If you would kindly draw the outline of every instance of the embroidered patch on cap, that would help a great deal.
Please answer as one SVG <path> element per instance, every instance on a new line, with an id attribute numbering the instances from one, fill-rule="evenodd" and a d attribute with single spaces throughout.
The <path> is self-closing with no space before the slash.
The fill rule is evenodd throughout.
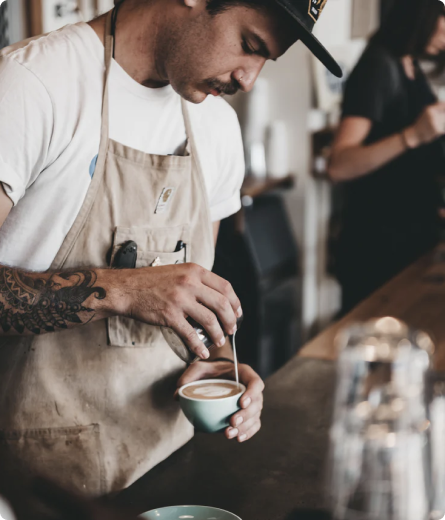
<path id="1" fill-rule="evenodd" d="M 157 214 L 165 212 L 169 205 L 173 197 L 176 188 L 172 187 L 167 187 L 163 189 L 158 201 L 155 211 L 156 215 Z"/>
<path id="2" fill-rule="evenodd" d="M 309 6 L 308 13 L 315 22 L 318 20 L 327 2 L 327 0 L 309 0 Z"/>

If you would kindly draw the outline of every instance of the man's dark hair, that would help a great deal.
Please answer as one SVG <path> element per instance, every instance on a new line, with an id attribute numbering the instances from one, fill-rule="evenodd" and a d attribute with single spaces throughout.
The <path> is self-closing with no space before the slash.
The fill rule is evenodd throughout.
<path id="1" fill-rule="evenodd" d="M 272 0 L 207 0 L 207 10 L 211 15 L 215 15 L 225 11 L 233 7 L 247 7 L 257 9 L 274 6 L 275 2 Z"/>
<path id="2" fill-rule="evenodd" d="M 373 37 L 372 42 L 382 45 L 392 52 L 395 56 L 400 57 L 410 55 L 416 58 L 423 57 L 427 46 L 435 31 L 439 17 L 445 15 L 444 6 L 440 0 L 393 0 L 392 5 L 384 19 L 381 27 Z"/>

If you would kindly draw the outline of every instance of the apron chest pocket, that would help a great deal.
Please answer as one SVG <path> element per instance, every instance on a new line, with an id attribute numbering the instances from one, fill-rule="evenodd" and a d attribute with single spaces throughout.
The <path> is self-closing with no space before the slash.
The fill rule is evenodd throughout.
<path id="1" fill-rule="evenodd" d="M 149 267 L 156 268 L 156 266 L 171 265 L 189 262 L 191 253 L 190 234 L 189 225 L 160 228 L 145 227 L 116 228 L 110 266 L 113 265 L 114 257 L 123 244 L 129 241 L 134 241 L 137 245 L 137 253 L 136 268 Z M 108 334 L 110 346 L 118 347 L 137 348 L 154 347 L 165 342 L 160 327 L 146 324 L 126 317 L 117 316 L 108 319 Z M 180 240 L 186 245 L 179 251 L 175 251 L 177 245 Z"/>

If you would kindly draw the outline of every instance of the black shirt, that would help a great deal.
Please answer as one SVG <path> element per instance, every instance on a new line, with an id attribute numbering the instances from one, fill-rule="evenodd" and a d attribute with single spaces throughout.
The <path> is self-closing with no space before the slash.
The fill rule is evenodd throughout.
<path id="1" fill-rule="evenodd" d="M 394 234 L 405 235 L 409 239 L 410 235 L 437 234 L 437 211 L 440 199 L 435 180 L 439 171 L 445 167 L 441 144 L 437 141 L 407 152 L 376 171 L 343 184 L 344 200 L 343 225 L 344 232 L 368 240 L 374 235 L 381 240 L 390 240 Z M 379 45 L 371 43 L 363 55 L 347 81 L 343 107 L 343 117 L 352 116 L 364 117 L 372 121 L 372 128 L 364 144 L 371 144 L 400 131 L 414 123 L 425 108 L 437 100 L 419 66 L 415 62 L 416 76 L 414 80 L 407 78 L 401 60 Z"/>

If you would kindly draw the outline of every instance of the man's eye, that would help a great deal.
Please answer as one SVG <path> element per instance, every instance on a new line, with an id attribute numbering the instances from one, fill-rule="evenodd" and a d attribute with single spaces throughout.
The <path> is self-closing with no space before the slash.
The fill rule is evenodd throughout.
<path id="1" fill-rule="evenodd" d="M 245 53 L 251 55 L 251 54 L 255 54 L 256 51 L 250 47 L 247 41 L 243 38 L 242 43 L 242 48 Z"/>

